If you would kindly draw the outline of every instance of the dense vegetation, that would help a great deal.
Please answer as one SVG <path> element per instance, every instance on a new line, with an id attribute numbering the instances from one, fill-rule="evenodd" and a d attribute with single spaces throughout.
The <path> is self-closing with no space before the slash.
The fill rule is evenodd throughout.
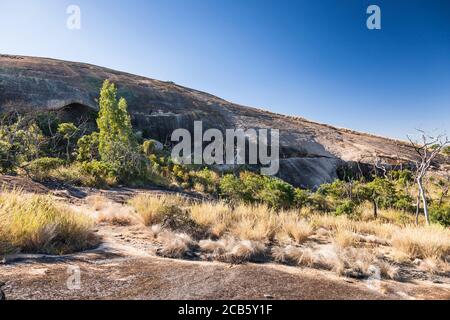
<path id="1" fill-rule="evenodd" d="M 134 185 L 155 184 L 168 187 L 174 185 L 184 189 L 207 193 L 224 200 L 233 206 L 242 203 L 253 205 L 263 204 L 276 211 L 288 209 L 308 207 L 318 212 L 357 219 L 361 216 L 361 208 L 370 203 L 375 219 L 380 209 L 396 209 L 405 223 L 413 220 L 417 207 L 417 195 L 415 190 L 413 174 L 409 170 L 392 171 L 384 176 L 376 176 L 366 180 L 345 181 L 337 180 L 332 183 L 323 185 L 314 192 L 297 188 L 277 178 L 260 175 L 244 169 L 231 172 L 220 172 L 204 166 L 185 166 L 175 163 L 170 157 L 169 150 L 159 147 L 156 141 L 143 139 L 141 134 L 133 132 L 126 100 L 117 96 L 117 87 L 106 80 L 100 92 L 99 111 L 96 122 L 97 130 L 87 130 L 84 123 L 72 123 L 62 122 L 52 114 L 39 115 L 28 119 L 15 115 L 4 118 L 0 127 L 0 172 L 24 174 L 38 180 L 53 180 L 75 184 L 99 187 L 105 187 L 119 184 Z M 435 178 L 428 181 L 430 210 L 432 221 L 450 227 L 450 205 L 448 196 L 449 180 L 442 178 Z M 448 154 L 449 149 L 445 148 L 442 153 Z"/>

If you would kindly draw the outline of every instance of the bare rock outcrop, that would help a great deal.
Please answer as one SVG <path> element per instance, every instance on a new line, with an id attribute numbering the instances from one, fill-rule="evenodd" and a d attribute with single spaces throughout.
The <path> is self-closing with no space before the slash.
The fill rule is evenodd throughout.
<path id="1" fill-rule="evenodd" d="M 211 127 L 223 130 L 229 128 L 271 128 L 280 130 L 281 157 L 279 177 L 298 186 L 314 187 L 337 178 L 342 168 L 361 168 L 360 164 L 372 165 L 378 158 L 385 163 L 396 164 L 401 159 L 406 162 L 414 158 L 414 151 L 404 142 L 361 133 L 317 123 L 298 117 L 285 116 L 258 109 L 237 105 L 206 93 L 167 82 L 147 78 L 87 64 L 42 58 L 0 55 L 0 113 L 15 110 L 22 112 L 33 112 L 66 109 L 73 109 L 75 113 L 98 109 L 96 100 L 102 83 L 106 78 L 117 84 L 119 94 L 127 99 L 134 125 L 146 135 L 163 142 L 168 141 L 173 130 L 177 128 L 192 129 L 194 120 L 202 120 L 204 128 Z"/>

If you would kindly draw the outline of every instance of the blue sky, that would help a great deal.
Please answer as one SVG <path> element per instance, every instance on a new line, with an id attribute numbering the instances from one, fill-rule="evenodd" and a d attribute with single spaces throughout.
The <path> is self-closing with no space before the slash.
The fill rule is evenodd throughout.
<path id="1" fill-rule="evenodd" d="M 403 139 L 416 128 L 450 132 L 450 0 L 417 1 L 405 0 L 266 1 L 262 0 L 132 0 L 124 1 L 102 0 L 0 0 L 0 53 L 42 56 L 91 63 L 158 79 L 166 80 L 211 93 L 231 101 L 334 125 Z M 82 13 L 82 29 L 74 31 L 66 29 L 66 7 L 71 4 L 79 5 Z M 366 9 L 371 3 L 381 7 L 382 30 L 371 30 L 366 29 Z"/>

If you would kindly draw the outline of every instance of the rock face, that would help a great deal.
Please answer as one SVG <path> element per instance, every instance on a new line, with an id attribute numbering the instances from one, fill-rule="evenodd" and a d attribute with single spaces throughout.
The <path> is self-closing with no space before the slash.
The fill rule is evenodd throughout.
<path id="1" fill-rule="evenodd" d="M 314 187 L 333 180 L 349 168 L 361 168 L 364 164 L 371 165 L 376 161 L 393 164 L 400 158 L 406 161 L 413 159 L 415 153 L 406 143 L 312 122 L 302 118 L 285 116 L 253 108 L 246 107 L 231 103 L 209 94 L 174 84 L 116 71 L 92 65 L 41 58 L 0 55 L 0 112 L 15 110 L 22 112 L 33 112 L 64 109 L 79 113 L 99 109 L 96 102 L 102 82 L 107 78 L 117 85 L 119 94 L 127 99 L 134 125 L 147 137 L 151 137 L 163 142 L 169 141 L 173 130 L 179 128 L 192 129 L 194 120 L 202 120 L 204 128 L 232 129 L 237 128 L 271 128 L 280 130 L 281 159 L 279 176 L 294 185 L 305 187 Z"/>

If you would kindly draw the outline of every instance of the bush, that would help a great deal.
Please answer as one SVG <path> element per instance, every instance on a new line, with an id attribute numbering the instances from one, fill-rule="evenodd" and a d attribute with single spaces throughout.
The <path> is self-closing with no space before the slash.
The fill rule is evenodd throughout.
<path id="1" fill-rule="evenodd" d="M 145 140 L 142 145 L 142 149 L 144 154 L 148 156 L 150 156 L 155 153 L 156 149 L 156 141 L 154 140 Z"/>
<path id="2" fill-rule="evenodd" d="M 277 178 L 263 177 L 264 182 L 262 188 L 258 193 L 256 197 L 261 202 L 267 204 L 271 208 L 276 210 L 289 208 L 293 204 L 294 200 L 294 188 L 289 184 Z"/>
<path id="3" fill-rule="evenodd" d="M 259 175 L 251 172 L 245 171 L 240 174 L 239 178 L 231 174 L 224 176 L 220 182 L 220 192 L 223 197 L 234 203 L 242 202 L 247 203 L 262 203 L 267 205 L 271 208 L 278 210 L 284 208 L 288 208 L 294 204 L 295 194 L 295 190 L 293 186 L 277 178 Z"/>
<path id="4" fill-rule="evenodd" d="M 445 146 L 447 147 L 444 147 L 442 151 L 445 155 L 450 156 L 450 146 Z"/>
<path id="5" fill-rule="evenodd" d="M 325 196 L 321 194 L 316 192 L 316 193 L 311 194 L 308 200 L 308 206 L 315 210 L 323 212 L 330 212 L 331 210 L 331 205 Z"/>
<path id="6" fill-rule="evenodd" d="M 394 204 L 393 205 L 394 208 L 400 210 L 407 212 L 410 212 L 414 210 L 413 200 L 411 196 L 405 193 L 402 193 L 398 195 L 396 200 Z"/>
<path id="7" fill-rule="evenodd" d="M 219 185 L 220 179 L 219 175 L 215 172 L 207 168 L 201 169 L 203 170 L 193 172 L 190 174 L 192 178 L 194 185 L 198 184 L 202 187 L 199 189 L 203 189 L 205 193 L 206 192 L 212 194 L 217 194 L 219 191 Z"/>
<path id="8" fill-rule="evenodd" d="M 47 178 L 50 171 L 58 168 L 59 167 L 63 166 L 65 162 L 61 159 L 57 158 L 53 158 L 43 157 L 45 158 L 40 158 L 30 162 L 25 167 L 28 173 L 32 175 L 35 178 L 39 179 L 43 179 Z"/>
<path id="9" fill-rule="evenodd" d="M 298 188 L 297 187 L 294 191 L 294 205 L 298 208 L 302 208 L 308 204 L 308 201 L 309 195 L 308 191 Z"/>
<path id="10" fill-rule="evenodd" d="M 220 192 L 223 197 L 229 201 L 233 203 L 235 203 L 240 202 L 243 198 L 243 194 L 242 185 L 240 179 L 232 174 L 227 174 L 221 179 L 219 189 L 220 187 Z"/>
<path id="11" fill-rule="evenodd" d="M 99 159 L 99 132 L 94 132 L 89 135 L 85 135 L 78 140 L 77 145 L 77 161 L 83 162 L 97 160 Z"/>
<path id="12" fill-rule="evenodd" d="M 359 213 L 357 209 L 357 204 L 354 202 L 350 200 L 343 200 L 336 208 L 336 215 L 345 215 L 353 217 L 355 217 L 359 216 Z"/>
<path id="13" fill-rule="evenodd" d="M 23 122 L 21 118 L 14 123 L 9 125 L 0 125 L 0 172 L 10 172 L 15 170 L 20 164 L 34 160 L 39 156 L 41 151 L 40 147 L 44 144 L 45 140 L 38 126 L 33 123 L 29 124 Z"/>
<path id="14" fill-rule="evenodd" d="M 435 223 L 439 223 L 445 227 L 450 227 L 450 204 L 446 204 L 441 206 L 434 205 L 430 207 L 430 220 Z"/>
<path id="15" fill-rule="evenodd" d="M 340 180 L 335 180 L 333 183 L 329 184 L 322 184 L 317 191 L 317 193 L 318 193 L 325 196 L 329 196 L 334 199 L 341 199 L 346 198 L 348 194 L 345 182 Z"/>
<path id="16" fill-rule="evenodd" d="M 105 186 L 115 184 L 116 180 L 116 174 L 115 170 L 111 164 L 104 162 L 95 160 L 91 162 L 85 162 L 80 165 L 81 173 L 89 175 L 93 178 L 92 186 Z"/>

